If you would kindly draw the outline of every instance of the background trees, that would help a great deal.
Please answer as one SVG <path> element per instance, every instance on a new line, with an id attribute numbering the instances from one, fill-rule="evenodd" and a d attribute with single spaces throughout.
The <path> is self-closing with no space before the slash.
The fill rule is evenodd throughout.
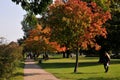
<path id="1" fill-rule="evenodd" d="M 107 51 L 111 50 L 115 51 L 119 51 L 119 42 L 120 44 L 119 37 L 119 23 L 120 1 L 118 0 L 83 0 L 87 2 L 86 4 L 84 1 L 84 3 L 77 1 L 79 0 L 74 0 L 73 2 L 77 2 L 73 4 L 72 3 L 72 0 L 68 0 L 67 2 L 62 3 L 62 1 L 60 0 L 56 0 L 55 4 L 53 4 L 48 8 L 48 10 L 49 11 L 40 10 L 43 8 L 39 7 L 38 9 L 38 6 L 42 6 L 39 4 L 42 4 L 42 0 L 39 3 L 39 0 L 27 1 L 12 0 L 15 2 L 19 4 L 20 2 L 22 6 L 26 11 L 36 14 L 41 14 L 42 12 L 43 11 L 42 18 L 42 19 L 46 21 L 42 23 L 46 25 L 51 28 L 50 37 L 50 41 L 56 41 L 60 46 L 64 46 L 68 49 L 67 50 L 73 49 L 77 49 L 79 46 L 81 49 L 85 49 L 91 47 L 92 47 L 93 50 L 95 48 L 96 50 L 100 48 L 100 46 L 103 48 L 101 49 L 108 48 L 106 49 Z M 110 18 L 109 12 L 107 10 L 111 11 L 112 17 L 112 19 L 107 22 L 107 24 L 104 23 Z M 83 5 L 82 6 L 82 10 L 80 7 L 80 11 L 79 8 L 79 4 Z M 93 39 L 97 36 L 99 38 L 95 39 Z M 97 4 L 97 5 L 94 3 L 95 1 Z M 96 45 L 96 40 L 98 41 Z M 89 14 L 89 15 L 87 14 L 88 12 Z M 32 23 L 32 21 L 30 21 L 31 23 Z M 101 45 L 99 46 L 97 44 Z M 30 7 L 33 6 L 35 7 Z M 30 24 L 29 27 L 31 26 Z M 106 26 L 108 27 L 103 27 Z M 78 13 L 78 9 L 79 11 Z M 34 22 L 33 20 L 33 24 Z M 106 36 L 107 33 L 107 37 Z M 106 38 L 104 38 L 105 36 Z M 45 8 L 46 10 L 46 7 Z M 68 36 L 69 35 L 71 36 Z M 78 44 L 80 45 L 77 45 Z"/>
<path id="2" fill-rule="evenodd" d="M 46 33 L 44 28 L 42 31 L 42 27 L 40 25 L 36 25 L 37 27 L 28 31 L 28 35 L 26 39 L 24 41 L 24 47 L 27 53 L 28 52 L 32 52 L 34 56 L 32 57 L 36 58 L 41 54 L 39 53 L 43 53 L 47 51 L 45 50 L 50 50 L 50 45 L 46 43 L 46 39 L 48 39 L 46 37 L 47 33 Z M 48 29 L 47 31 L 49 32 Z"/>
<path id="3" fill-rule="evenodd" d="M 22 30 L 23 30 L 25 35 L 27 36 L 27 32 L 32 29 L 36 28 L 37 22 L 38 24 L 37 19 L 35 15 L 31 13 L 27 13 L 24 17 L 23 21 L 21 22 L 22 26 Z"/>
<path id="4" fill-rule="evenodd" d="M 120 26 L 119 28 L 120 24 L 119 26 L 120 21 L 119 17 L 120 11 L 120 1 L 116 0 L 112 0 L 108 2 L 110 2 L 110 3 L 108 7 L 108 10 L 110 10 L 112 19 L 106 22 L 108 23 L 104 24 L 108 27 L 106 27 L 108 33 L 107 36 L 107 38 L 105 39 L 101 37 L 97 38 L 98 45 L 99 43 L 103 48 L 104 50 L 114 52 L 111 54 L 118 54 L 120 49 L 119 48 L 120 40 L 118 36 L 120 33 L 119 29 L 120 31 Z M 96 0 L 94 1 L 97 2 Z"/>
<path id="5" fill-rule="evenodd" d="M 120 1 L 118 0 L 98 0 L 100 1 L 96 0 L 84 0 L 88 2 L 93 1 L 97 3 L 98 5 L 102 7 L 102 9 L 106 10 L 104 11 L 109 10 L 111 14 L 111 20 L 108 20 L 106 24 L 103 24 L 106 26 L 107 34 L 107 38 L 104 38 L 100 36 L 96 38 L 98 44 L 101 45 L 102 49 L 100 50 L 104 51 L 102 52 L 107 51 L 113 54 L 118 54 L 119 52 L 119 44 L 120 40 L 118 36 L 120 34 L 119 30 L 119 26 L 120 20 L 119 21 L 120 7 Z M 99 50 L 100 54 L 101 56 L 101 53 Z"/>
<path id="6" fill-rule="evenodd" d="M 107 27 L 108 33 L 108 37 L 107 42 L 108 40 L 108 46 L 106 47 L 110 46 L 110 48 L 108 49 L 115 51 L 114 53 L 117 53 L 117 55 L 120 49 L 119 47 L 120 47 L 119 43 L 120 45 L 119 33 L 120 35 L 120 23 L 119 25 L 120 21 L 120 18 L 119 20 L 120 14 L 120 1 L 118 0 L 113 0 L 112 2 L 111 0 L 110 10 L 111 8 L 112 19 L 108 21 L 109 25 L 108 29 Z M 113 44 L 110 44 L 111 43 Z"/>
<path id="7" fill-rule="evenodd" d="M 0 37 L 0 45 L 5 44 L 7 44 L 7 39 L 4 37 Z"/>
<path id="8" fill-rule="evenodd" d="M 110 25 L 108 26 L 112 25 L 110 26 L 112 27 L 107 28 L 108 34 L 109 38 L 108 39 L 110 40 L 106 40 L 109 42 L 107 43 L 108 42 L 104 42 L 108 44 L 108 46 L 107 46 L 108 48 L 111 44 L 108 43 L 112 42 L 114 43 L 111 47 L 112 48 L 114 48 L 115 49 L 115 48 L 116 45 L 116 49 L 119 47 L 119 45 L 115 44 L 118 42 L 119 43 L 119 41 L 118 40 L 120 39 L 117 40 L 113 40 L 118 38 L 117 37 L 116 35 L 116 37 L 114 36 L 112 37 L 113 34 L 119 34 L 119 31 L 115 31 L 119 29 L 115 29 L 115 27 L 113 28 L 112 26 L 114 25 L 115 26 L 116 25 L 120 25 L 112 22 L 118 21 L 116 22 L 119 23 L 119 19 L 118 18 L 120 17 L 116 17 L 114 16 L 119 16 L 119 7 L 120 9 L 119 4 L 120 6 L 119 2 L 120 4 L 119 0 L 111 0 L 113 1 L 107 0 L 99 0 L 101 1 L 95 0 L 84 0 L 89 3 L 93 1 L 94 2 L 95 2 L 100 6 L 101 6 L 104 11 L 109 10 L 111 10 L 112 16 L 112 20 L 110 21 L 109 22 Z M 40 7 L 38 8 L 37 6 L 40 6 L 45 4 L 48 4 L 52 3 L 52 1 L 41 1 L 39 4 L 39 0 L 27 1 L 13 0 L 11 0 L 17 4 L 21 4 L 21 5 L 23 8 L 24 9 L 29 12 L 33 13 L 37 12 L 37 14 L 41 14 L 42 13 L 40 12 L 44 12 L 44 11 L 47 7 L 48 6 L 46 5 L 46 7 L 44 6 L 41 6 L 45 8 L 43 10 L 43 11 L 42 10 L 42 8 Z M 113 29 L 115 33 L 110 33 L 111 30 L 108 30 L 108 29 L 112 29 L 113 32 Z M 34 11 L 32 6 L 35 6 L 37 7 L 34 7 Z M 22 25 L 24 23 L 23 21 Z M 119 28 L 118 26 L 117 28 Z M 116 50 L 114 50 L 115 52 Z"/>
<path id="9" fill-rule="evenodd" d="M 23 43 L 24 43 L 24 47 L 26 52 L 32 52 L 33 54 L 33 58 L 36 58 L 41 54 L 49 56 L 48 55 L 47 53 L 50 52 L 56 53 L 58 51 L 62 51 L 63 48 L 59 47 L 61 46 L 55 42 L 51 42 L 49 41 L 50 35 L 49 31 L 50 33 L 50 29 L 47 27 L 43 29 L 41 26 L 41 25 L 38 24 L 36 28 L 31 30 L 29 30 L 28 34 L 29 34 L 26 39 L 25 39 Z"/>

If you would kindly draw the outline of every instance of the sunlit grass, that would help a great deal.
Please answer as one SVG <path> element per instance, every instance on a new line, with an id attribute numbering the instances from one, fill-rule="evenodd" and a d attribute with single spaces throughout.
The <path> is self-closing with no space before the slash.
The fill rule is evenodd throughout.
<path id="1" fill-rule="evenodd" d="M 73 73 L 74 70 L 75 58 L 63 59 L 62 58 L 58 59 L 52 59 L 45 61 L 44 60 L 42 64 L 39 65 L 47 71 L 51 73 L 57 77 L 58 78 L 62 80 L 120 80 L 120 60 L 118 59 L 111 60 L 110 68 L 108 73 L 104 73 L 104 70 L 103 65 L 98 63 L 98 58 L 94 58 L 90 57 L 86 58 L 80 57 L 79 60 L 79 64 L 78 71 L 77 73 Z"/>

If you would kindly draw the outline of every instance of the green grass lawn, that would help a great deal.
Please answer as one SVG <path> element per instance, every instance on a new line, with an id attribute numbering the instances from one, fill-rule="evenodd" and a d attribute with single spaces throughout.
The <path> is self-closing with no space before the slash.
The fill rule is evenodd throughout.
<path id="1" fill-rule="evenodd" d="M 80 57 L 79 60 L 79 66 L 78 71 L 77 73 L 73 73 L 74 69 L 75 62 L 75 58 L 63 59 L 64 58 L 56 59 L 50 59 L 46 61 L 42 61 L 44 62 L 39 65 L 47 71 L 51 73 L 61 80 L 120 80 L 120 59 L 112 59 L 111 62 L 110 67 L 108 73 L 104 73 L 104 69 L 102 64 L 96 63 L 98 62 L 98 58 L 87 57 L 87 58 Z"/>
<path id="2" fill-rule="evenodd" d="M 23 75 L 25 74 L 23 72 L 24 64 L 25 63 L 21 62 L 14 72 L 13 76 L 9 79 L 12 80 L 24 80 Z"/>

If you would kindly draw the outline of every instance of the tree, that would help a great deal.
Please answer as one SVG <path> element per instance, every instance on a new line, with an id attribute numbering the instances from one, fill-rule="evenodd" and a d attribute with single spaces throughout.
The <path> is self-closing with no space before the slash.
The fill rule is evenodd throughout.
<path id="1" fill-rule="evenodd" d="M 87 3 L 80 0 L 69 0 L 68 2 L 64 3 L 62 3 L 58 1 L 53 4 L 49 7 L 49 9 L 44 17 L 45 21 L 46 19 L 47 26 L 49 26 L 51 30 L 51 35 L 50 37 L 51 41 L 55 41 L 61 45 L 61 46 L 63 45 L 67 47 L 69 50 L 69 48 L 73 48 L 77 50 L 76 55 L 76 63 L 75 67 L 74 72 L 77 72 L 78 62 L 78 54 L 80 49 L 87 49 L 90 45 L 90 47 L 94 47 L 97 50 L 101 47 L 96 43 L 95 38 L 98 35 L 102 35 L 100 36 L 106 37 L 107 31 L 106 33 L 106 29 L 102 26 L 107 20 L 111 18 L 111 16 L 109 12 L 108 11 L 104 12 L 100 7 L 96 5 L 97 4 L 93 2 Z"/>
<path id="2" fill-rule="evenodd" d="M 109 47 L 110 45 L 110 49 L 108 50 L 112 50 L 117 52 L 117 54 L 120 49 L 120 44 L 119 46 L 120 42 L 120 37 L 119 39 L 120 31 L 120 23 L 119 25 L 120 21 L 120 18 L 119 20 L 120 14 L 120 1 L 118 0 L 112 0 L 111 3 L 110 7 L 112 16 L 112 20 L 110 20 L 108 21 L 109 25 L 108 29 L 107 27 L 108 33 L 108 40 L 107 38 L 108 43 L 107 43 Z M 113 45 L 110 44 L 111 42 L 112 44 Z"/>
<path id="3" fill-rule="evenodd" d="M 0 45 L 5 44 L 7 44 L 7 41 L 5 37 L 0 37 Z"/>
<path id="4" fill-rule="evenodd" d="M 26 39 L 24 41 L 24 47 L 27 53 L 28 52 L 32 52 L 34 54 L 34 58 L 38 57 L 40 53 L 40 52 L 44 51 L 45 46 L 46 46 L 45 42 L 43 38 L 41 27 L 40 25 L 37 25 L 37 27 L 28 31 L 28 35 Z"/>
<path id="5" fill-rule="evenodd" d="M 36 26 L 38 22 L 37 23 L 37 19 L 35 15 L 31 13 L 27 13 L 24 17 L 23 21 L 21 22 L 22 26 L 22 30 L 24 31 L 25 36 L 28 36 L 28 31 L 34 29 Z"/>
<path id="6" fill-rule="evenodd" d="M 110 8 L 111 0 L 83 0 L 89 3 L 91 2 L 95 2 L 98 6 L 102 7 L 102 8 L 104 11 L 109 10 L 110 10 Z"/>
<path id="7" fill-rule="evenodd" d="M 46 10 L 48 5 L 52 3 L 52 0 L 11 0 L 17 4 L 21 4 L 21 7 L 25 10 L 29 12 L 31 12 L 35 14 L 40 14 Z"/>
<path id="8" fill-rule="evenodd" d="M 63 46 L 61 49 L 60 45 L 55 42 L 50 42 L 49 39 L 49 35 L 50 29 L 46 27 L 47 28 L 42 29 L 42 27 L 38 24 L 36 28 L 29 31 L 28 33 L 29 35 L 26 39 L 25 41 L 24 39 L 24 47 L 27 52 L 33 52 L 34 56 L 34 58 L 37 58 L 41 52 L 46 54 L 43 55 L 48 55 L 47 52 L 47 51 L 51 52 L 62 51 L 63 50 Z"/>
<path id="9" fill-rule="evenodd" d="M 120 13 L 120 1 L 118 0 L 112 0 L 110 1 L 109 10 L 111 11 L 112 19 L 106 22 L 108 23 L 104 24 L 108 26 L 106 27 L 108 34 L 107 33 L 107 38 L 105 39 L 100 36 L 101 37 L 97 37 L 97 43 L 102 46 L 105 51 L 116 51 L 117 54 L 120 49 L 119 47 L 120 41 L 119 37 L 118 37 L 120 33 L 120 24 L 119 26 L 120 21 L 119 17 Z"/>
<path id="10" fill-rule="evenodd" d="M 118 55 L 118 54 L 120 51 L 120 47 L 119 43 L 120 45 L 120 40 L 118 36 L 119 36 L 120 32 L 119 29 L 120 31 L 120 26 L 119 28 L 120 24 L 119 26 L 120 21 L 119 17 L 120 13 L 120 1 L 118 0 L 84 0 L 86 1 L 90 2 L 88 1 L 93 1 L 95 2 L 105 10 L 105 11 L 108 10 L 111 12 L 111 17 L 112 19 L 107 21 L 107 23 L 103 25 L 108 26 L 106 27 L 107 33 L 107 38 L 104 38 L 100 36 L 96 36 L 98 37 L 96 39 L 98 44 L 102 47 L 100 51 L 99 50 L 99 54 L 101 58 L 103 52 L 103 56 L 106 50 L 108 52 L 111 54 L 111 53 L 117 55 Z M 101 61 L 100 59 L 99 61 Z M 101 4 L 103 5 L 100 5 Z"/>

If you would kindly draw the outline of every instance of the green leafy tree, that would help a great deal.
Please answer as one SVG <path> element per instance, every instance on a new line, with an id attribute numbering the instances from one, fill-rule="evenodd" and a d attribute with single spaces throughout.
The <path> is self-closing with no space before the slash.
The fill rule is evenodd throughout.
<path id="1" fill-rule="evenodd" d="M 29 35 L 29 31 L 35 28 L 36 28 L 36 26 L 38 23 L 38 21 L 36 17 L 33 13 L 29 12 L 25 15 L 24 14 L 24 18 L 22 22 L 21 22 L 23 33 L 24 31 L 24 35 L 23 38 L 21 38 L 17 40 L 20 46 L 21 45 L 22 45 L 24 41 L 25 39 L 26 41 L 26 39 Z"/>
<path id="2" fill-rule="evenodd" d="M 37 19 L 35 15 L 31 13 L 27 13 L 24 17 L 23 21 L 21 22 L 22 26 L 22 30 L 24 31 L 25 36 L 28 36 L 28 31 L 29 31 L 35 28 L 38 22 L 37 23 Z"/>
<path id="3" fill-rule="evenodd" d="M 118 0 L 111 0 L 110 3 L 109 8 L 107 8 L 111 11 L 111 15 L 112 19 L 106 22 L 108 23 L 104 24 L 108 27 L 106 27 L 108 33 L 107 36 L 107 37 L 105 40 L 104 38 L 100 36 L 101 37 L 97 37 L 97 41 L 99 45 L 100 44 L 103 48 L 105 51 L 115 51 L 116 54 L 119 53 L 120 48 L 119 44 L 120 44 L 119 34 L 120 36 L 120 23 L 119 25 L 120 21 L 120 18 L 119 20 L 120 14 L 120 1 Z"/>
<path id="4" fill-rule="evenodd" d="M 46 10 L 48 5 L 52 3 L 52 0 L 11 0 L 17 4 L 20 4 L 23 9 L 29 12 L 31 12 L 35 14 L 40 14 Z"/>
<path id="5" fill-rule="evenodd" d="M 112 0 L 111 2 L 111 6 L 110 7 L 112 16 L 112 20 L 109 20 L 108 24 L 109 22 L 109 27 L 107 28 L 108 32 L 108 39 L 109 43 L 108 43 L 110 47 L 111 50 L 115 51 L 119 51 L 120 49 L 120 44 L 119 46 L 120 42 L 120 37 L 119 39 L 120 31 L 120 17 L 119 19 L 120 15 L 120 1 L 118 0 Z M 111 42 L 112 44 L 113 45 L 110 44 Z"/>

